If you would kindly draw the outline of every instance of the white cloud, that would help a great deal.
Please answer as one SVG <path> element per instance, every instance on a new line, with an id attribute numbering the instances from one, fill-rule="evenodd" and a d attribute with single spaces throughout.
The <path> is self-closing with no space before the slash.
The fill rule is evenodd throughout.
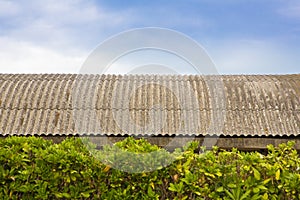
<path id="1" fill-rule="evenodd" d="M 84 41 L 88 40 L 92 37 L 99 37 L 95 39 L 102 40 L 107 31 L 115 28 L 119 28 L 127 22 L 130 14 L 126 11 L 122 12 L 115 12 L 104 8 L 92 1 L 76 0 L 66 0 L 62 1 L 54 0 L 45 0 L 41 1 L 37 0 L 22 0 L 13 2 L 13 6 L 20 8 L 17 15 L 1 21 L 3 23 L 9 24 L 9 28 L 1 30 L 2 35 L 9 36 L 20 40 L 29 41 L 35 44 L 59 47 L 59 45 L 84 45 Z"/>
<path id="2" fill-rule="evenodd" d="M 0 0 L 0 27 L 3 23 L 3 27 L 0 31 L 0 73 L 77 73 L 80 67 L 91 48 L 93 48 L 106 37 L 107 30 L 111 30 L 115 28 L 120 28 L 120 24 L 125 24 L 129 15 L 126 11 L 117 13 L 103 8 L 94 1 L 76 0 L 66 0 L 62 1 L 56 0 L 26 0 L 12 1 Z M 93 44 L 86 44 L 89 42 Z"/>
<path id="3" fill-rule="evenodd" d="M 149 17 L 148 13 L 143 15 L 144 10 L 120 10 L 116 11 L 105 8 L 95 1 L 77 0 L 66 0 L 62 1 L 56 0 L 20 0 L 16 1 L 6 0 L 0 0 L 0 73 L 19 73 L 23 72 L 30 73 L 76 73 L 92 48 L 112 34 L 114 34 L 129 27 L 134 23 L 139 24 L 145 24 L 177 27 L 186 24 L 191 24 L 198 32 L 203 28 L 214 26 L 213 22 L 198 18 L 193 21 L 192 15 L 187 18 L 170 12 L 171 17 L 167 19 L 160 19 L 160 15 Z M 247 41 L 231 40 L 221 38 L 205 48 L 215 62 L 220 73 L 232 73 L 279 72 L 285 68 L 296 70 L 296 64 L 300 62 L 299 54 L 299 49 L 290 49 L 286 46 L 277 45 L 276 41 L 257 41 L 251 40 Z M 299 1 L 293 0 L 284 0 L 289 2 L 279 11 L 281 15 L 300 18 L 300 5 Z"/>
<path id="4" fill-rule="evenodd" d="M 6 38 L 0 38 L 0 72 L 3 73 L 78 73 L 79 69 L 85 58 L 85 53 L 76 53 L 70 54 L 59 52 L 32 44 L 27 42 L 20 42 Z"/>
<path id="5" fill-rule="evenodd" d="M 192 65 L 175 54 L 157 49 L 141 49 L 137 51 L 133 51 L 120 57 L 108 66 L 107 71 L 104 72 L 107 74 L 197 74 L 197 70 L 194 69 Z"/>

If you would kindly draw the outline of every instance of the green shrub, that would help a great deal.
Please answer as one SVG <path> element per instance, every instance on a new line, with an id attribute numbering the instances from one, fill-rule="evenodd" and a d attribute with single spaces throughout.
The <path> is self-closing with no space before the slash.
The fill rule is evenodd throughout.
<path id="1" fill-rule="evenodd" d="M 86 140 L 70 138 L 58 144 L 54 144 L 50 141 L 34 137 L 9 137 L 0 141 L 0 199 L 230 199 L 234 200 L 251 199 L 300 199 L 300 160 L 297 151 L 293 149 L 293 143 L 282 144 L 278 147 L 268 146 L 268 154 L 265 156 L 257 152 L 244 153 L 234 149 L 230 151 L 223 151 L 216 147 L 212 150 L 199 154 L 193 153 L 199 144 L 193 142 L 182 150 L 177 149 L 172 153 L 150 144 L 144 139 L 136 140 L 130 137 L 112 146 L 107 146 L 102 150 L 96 150 L 95 146 Z M 132 173 L 137 171 L 141 173 Z"/>

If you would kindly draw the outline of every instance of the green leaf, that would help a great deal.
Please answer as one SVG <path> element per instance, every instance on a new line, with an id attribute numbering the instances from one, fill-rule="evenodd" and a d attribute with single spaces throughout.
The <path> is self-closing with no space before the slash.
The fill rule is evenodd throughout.
<path id="1" fill-rule="evenodd" d="M 262 196 L 258 194 L 256 194 L 252 196 L 251 199 L 251 200 L 255 200 L 262 199 Z"/>
<path id="2" fill-rule="evenodd" d="M 90 193 L 84 192 L 83 193 L 82 191 L 81 196 L 85 198 L 89 198 L 90 197 Z"/>
<path id="3" fill-rule="evenodd" d="M 276 172 L 275 177 L 276 180 L 279 180 L 280 178 L 280 170 L 279 168 Z"/>
<path id="4" fill-rule="evenodd" d="M 258 189 L 264 190 L 268 190 L 268 188 L 264 187 L 266 186 L 260 185 L 256 187 L 260 188 Z"/>
<path id="5" fill-rule="evenodd" d="M 215 173 L 217 174 L 216 175 L 219 177 L 223 176 L 221 175 L 223 174 L 219 171 Z"/>
<path id="6" fill-rule="evenodd" d="M 197 191 L 194 191 L 195 194 L 199 196 L 201 195 L 201 193 Z"/>
<path id="7" fill-rule="evenodd" d="M 62 196 L 66 198 L 71 198 L 71 195 L 68 193 L 62 193 Z"/>
<path id="8" fill-rule="evenodd" d="M 230 183 L 227 185 L 229 188 L 236 188 L 237 187 L 236 184 Z"/>
<path id="9" fill-rule="evenodd" d="M 253 192 L 256 193 L 254 194 L 259 193 L 260 189 L 257 187 L 256 186 L 253 190 Z"/>
<path id="10" fill-rule="evenodd" d="M 58 198 L 62 198 L 63 197 L 62 193 L 55 193 L 55 196 Z"/>
<path id="11" fill-rule="evenodd" d="M 147 192 L 150 197 L 153 197 L 155 194 L 152 189 L 151 186 L 148 186 L 148 188 Z"/>
<path id="12" fill-rule="evenodd" d="M 220 187 L 215 190 L 218 192 L 223 192 L 224 190 L 223 186 Z"/>
<path id="13" fill-rule="evenodd" d="M 263 200 L 268 200 L 268 193 L 264 193 L 264 195 L 262 197 Z"/>
<path id="14" fill-rule="evenodd" d="M 270 179 L 272 178 L 269 178 L 263 181 L 264 186 L 265 185 L 272 180 Z"/>
<path id="15" fill-rule="evenodd" d="M 255 168 L 253 166 L 254 177 L 256 180 L 260 180 L 261 179 L 261 175 L 259 171 Z"/>
<path id="16" fill-rule="evenodd" d="M 226 194 L 233 200 L 237 200 L 236 199 L 231 192 L 226 189 L 225 190 Z"/>
<path id="17" fill-rule="evenodd" d="M 170 187 L 168 188 L 170 191 L 177 192 L 177 190 L 176 186 L 172 183 L 170 183 Z"/>
<path id="18" fill-rule="evenodd" d="M 251 191 L 252 190 L 249 190 L 247 191 L 243 194 L 239 200 L 241 200 L 245 199 L 250 195 Z"/>

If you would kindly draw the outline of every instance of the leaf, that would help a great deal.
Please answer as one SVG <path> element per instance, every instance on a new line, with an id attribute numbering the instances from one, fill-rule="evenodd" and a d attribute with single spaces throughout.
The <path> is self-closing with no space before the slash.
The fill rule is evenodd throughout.
<path id="1" fill-rule="evenodd" d="M 265 185 L 272 180 L 270 179 L 272 178 L 269 178 L 263 181 L 264 186 Z"/>
<path id="2" fill-rule="evenodd" d="M 249 190 L 247 191 L 243 194 L 239 200 L 241 200 L 246 199 L 249 195 L 251 191 L 252 190 Z"/>
<path id="3" fill-rule="evenodd" d="M 233 200 L 235 200 L 235 198 L 231 192 L 229 192 L 226 188 L 225 190 L 226 194 Z"/>
<path id="4" fill-rule="evenodd" d="M 280 170 L 279 168 L 276 172 L 275 177 L 276 180 L 279 180 L 280 178 Z"/>
<path id="5" fill-rule="evenodd" d="M 89 198 L 90 196 L 90 194 L 85 192 L 82 192 L 81 195 L 82 196 L 85 198 Z"/>
<path id="6" fill-rule="evenodd" d="M 151 181 L 150 185 L 152 188 L 153 190 L 155 187 L 153 181 L 152 183 Z"/>
<path id="7" fill-rule="evenodd" d="M 170 187 L 168 188 L 170 191 L 177 192 L 177 190 L 176 186 L 172 183 L 170 183 Z"/>
<path id="8" fill-rule="evenodd" d="M 253 166 L 254 177 L 256 180 L 260 180 L 261 179 L 261 175 L 259 171 L 255 168 Z"/>
<path id="9" fill-rule="evenodd" d="M 62 196 L 66 198 L 71 198 L 71 195 L 67 193 L 62 193 Z"/>
<path id="10" fill-rule="evenodd" d="M 71 180 L 69 176 L 66 177 L 66 182 L 69 183 L 71 182 Z"/>
<path id="11" fill-rule="evenodd" d="M 61 193 L 55 193 L 55 196 L 58 198 L 62 198 L 63 197 Z"/>
<path id="12" fill-rule="evenodd" d="M 229 188 L 236 188 L 236 184 L 230 183 L 227 185 Z"/>
<path id="13" fill-rule="evenodd" d="M 103 172 L 108 172 L 110 170 L 111 166 L 107 165 L 103 170 Z"/>
<path id="14" fill-rule="evenodd" d="M 251 199 L 252 200 L 257 200 L 262 198 L 262 196 L 258 194 L 256 194 L 252 196 Z"/>
<path id="15" fill-rule="evenodd" d="M 201 193 L 197 191 L 194 191 L 195 194 L 199 196 L 201 195 Z"/>
<path id="16" fill-rule="evenodd" d="M 183 198 L 182 196 L 182 200 L 184 200 L 188 199 L 188 196 L 184 196 Z"/>
<path id="17" fill-rule="evenodd" d="M 153 197 L 155 194 L 152 189 L 153 188 L 149 187 L 148 188 L 147 192 L 150 197 Z"/>
<path id="18" fill-rule="evenodd" d="M 179 172 L 182 172 L 182 165 L 179 163 L 176 167 Z"/>
<path id="19" fill-rule="evenodd" d="M 263 200 L 268 200 L 268 195 L 269 194 L 265 193 L 264 194 L 262 197 Z"/>
<path id="20" fill-rule="evenodd" d="M 219 171 L 215 173 L 217 174 L 216 175 L 219 177 L 223 176 L 221 175 L 223 174 Z"/>
<path id="21" fill-rule="evenodd" d="M 223 192 L 224 190 L 223 186 L 220 187 L 215 190 L 218 192 Z"/>
<path id="22" fill-rule="evenodd" d="M 253 192 L 256 193 L 254 194 L 259 193 L 260 189 L 257 187 L 256 186 L 253 190 Z"/>
<path id="23" fill-rule="evenodd" d="M 264 187 L 266 186 L 260 185 L 256 187 L 260 188 L 258 189 L 264 190 L 268 190 L 268 188 Z"/>
<path id="24" fill-rule="evenodd" d="M 249 171 L 250 170 L 250 166 L 246 165 L 242 168 L 246 171 Z"/>
<path id="25" fill-rule="evenodd" d="M 75 182 L 77 178 L 75 177 L 77 176 L 70 176 L 72 181 L 74 181 Z"/>

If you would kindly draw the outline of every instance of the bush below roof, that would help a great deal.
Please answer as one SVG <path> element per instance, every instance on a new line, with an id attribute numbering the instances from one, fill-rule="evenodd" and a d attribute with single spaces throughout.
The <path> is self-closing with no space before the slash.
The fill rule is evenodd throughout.
<path id="1" fill-rule="evenodd" d="M 106 147 L 102 150 L 93 149 L 93 145 L 85 145 L 82 140 L 73 138 L 64 140 L 61 144 L 55 144 L 42 138 L 28 137 L 11 137 L 0 140 L 0 195 L 2 199 L 240 199 L 300 199 L 300 157 L 293 148 L 293 143 L 282 144 L 278 147 L 268 146 L 268 154 L 265 156 L 255 152 L 246 153 L 235 150 L 225 151 L 215 148 L 211 151 L 205 151 L 201 154 L 193 153 L 197 144 L 192 143 L 183 150 L 177 150 L 172 153 L 162 150 L 155 146 L 151 145 L 144 140 L 136 140 L 132 138 L 128 138 L 111 147 Z M 164 162 L 164 156 L 176 159 L 168 167 L 162 167 L 152 165 L 158 169 L 151 172 L 137 173 L 127 173 L 112 167 L 123 162 L 124 170 L 128 170 L 139 162 L 152 162 L 148 159 L 130 160 L 115 149 L 136 153 L 145 153 L 159 150 L 161 154 L 155 160 Z M 99 161 L 105 159 L 110 166 Z"/>

